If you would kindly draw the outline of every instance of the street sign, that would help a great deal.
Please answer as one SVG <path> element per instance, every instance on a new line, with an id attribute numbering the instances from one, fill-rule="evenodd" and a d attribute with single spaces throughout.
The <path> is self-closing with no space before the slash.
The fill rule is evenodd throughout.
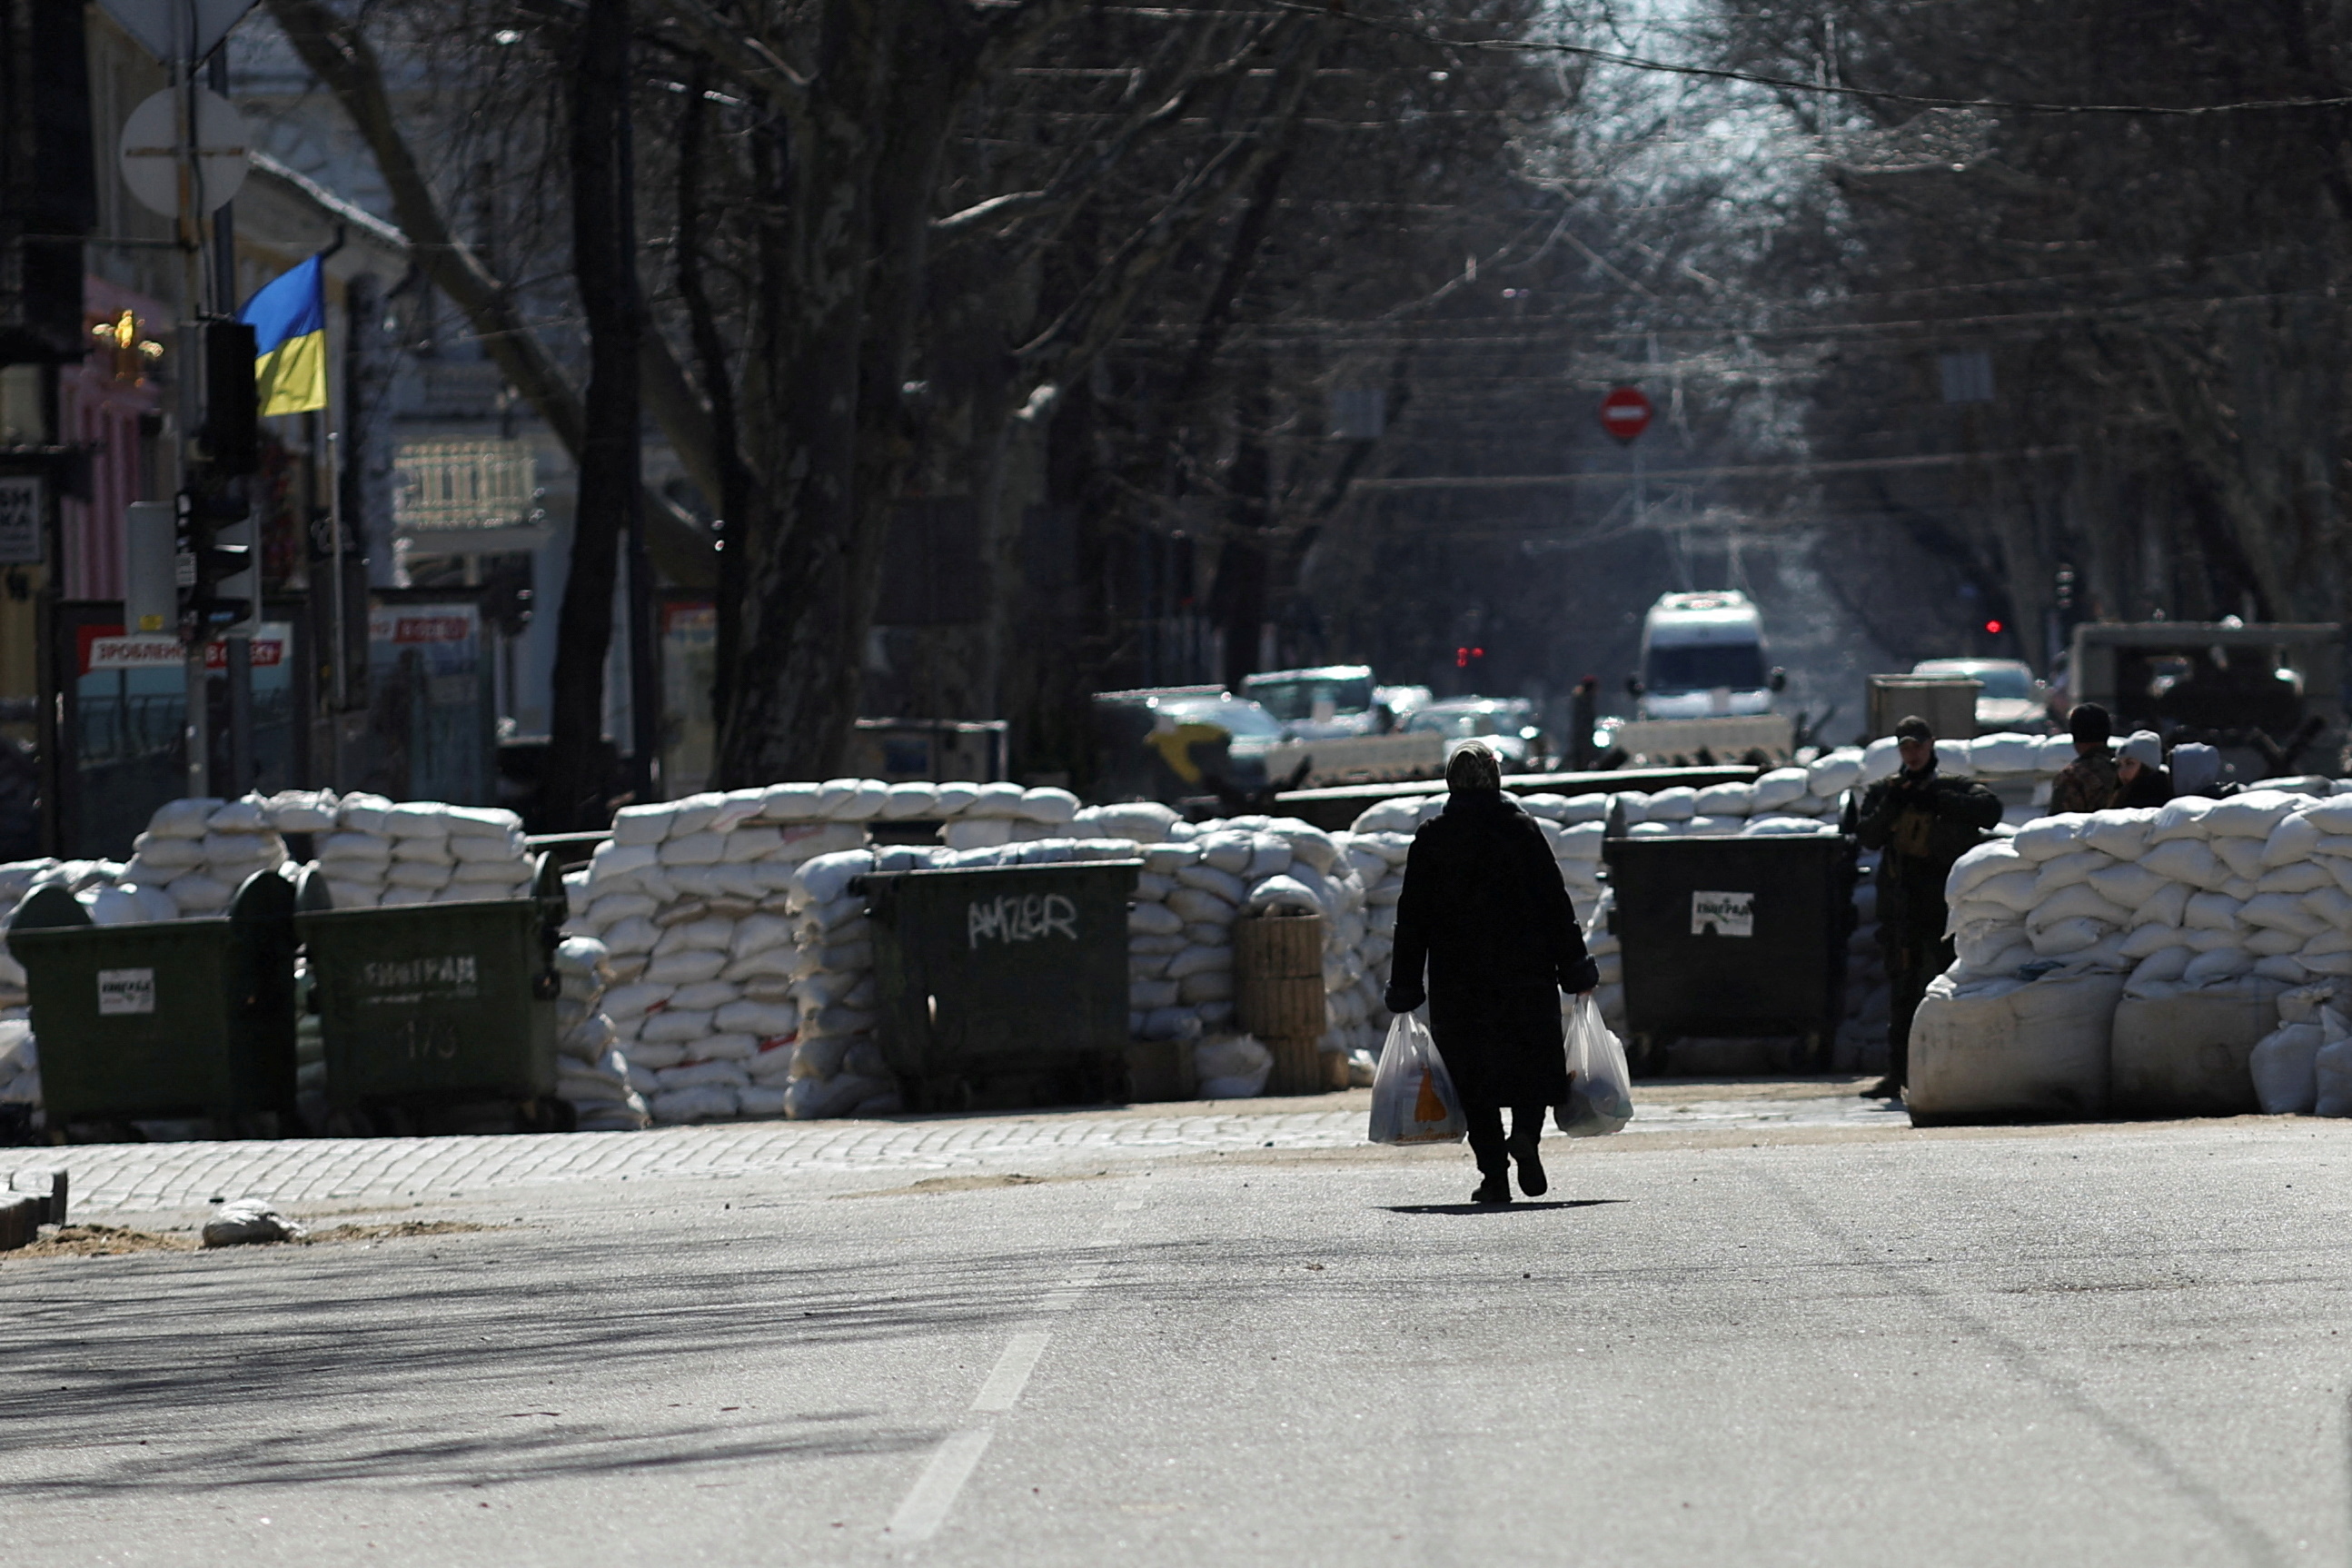
<path id="1" fill-rule="evenodd" d="M 37 475 L 0 475 L 0 564 L 39 563 L 43 558 L 44 524 L 47 513 L 47 492 L 44 479 Z"/>
<path id="2" fill-rule="evenodd" d="M 104 9 L 161 64 L 167 66 L 205 59 L 257 0 L 100 0 Z"/>
<path id="3" fill-rule="evenodd" d="M 1629 443 L 1643 433 L 1653 417 L 1654 408 L 1650 400 L 1637 388 L 1620 386 L 1610 391 L 1601 401 L 1598 414 L 1603 427 L 1616 440 Z"/>
<path id="4" fill-rule="evenodd" d="M 167 218 L 182 215 L 181 181 L 186 138 L 187 112 L 181 92 L 193 89 L 195 101 L 197 191 L 192 192 L 206 214 L 231 201 L 248 173 L 247 125 L 240 112 L 227 100 L 201 88 L 192 89 L 165 89 L 144 100 L 131 113 L 122 128 L 120 164 L 125 184 L 142 205 Z"/>

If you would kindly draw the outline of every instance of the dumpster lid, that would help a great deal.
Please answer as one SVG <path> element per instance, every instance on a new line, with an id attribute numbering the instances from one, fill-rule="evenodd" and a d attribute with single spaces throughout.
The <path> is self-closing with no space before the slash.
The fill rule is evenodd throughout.
<path id="1" fill-rule="evenodd" d="M 1141 869 L 1145 863 L 1140 856 L 1132 858 L 1074 860 L 1046 863 L 992 866 L 975 866 L 868 872 L 853 879 L 847 885 L 851 892 L 864 891 L 870 883 L 887 884 L 903 879 L 1014 873 L 1066 872 L 1094 868 Z"/>

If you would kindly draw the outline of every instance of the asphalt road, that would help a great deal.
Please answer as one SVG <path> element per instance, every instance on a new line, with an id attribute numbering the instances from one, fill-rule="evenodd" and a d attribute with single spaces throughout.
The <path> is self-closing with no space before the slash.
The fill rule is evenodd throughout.
<path id="1" fill-rule="evenodd" d="M 2210 1123 L 1918 1134 L 1888 1126 L 1740 1124 L 1547 1146 L 1556 1183 L 1545 1203 L 1471 1212 L 1461 1150 L 1028 1148 L 955 1173 L 835 1170 L 523 1185 L 312 1217 L 468 1221 L 478 1232 L 198 1254 L 0 1260 L 0 1563 L 2340 1563 L 2352 1555 L 2350 1125 L 2251 1118 Z"/>

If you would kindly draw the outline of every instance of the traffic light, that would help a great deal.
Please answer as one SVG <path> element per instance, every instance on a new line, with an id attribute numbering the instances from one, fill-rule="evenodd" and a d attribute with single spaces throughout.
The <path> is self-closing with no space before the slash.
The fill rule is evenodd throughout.
<path id="1" fill-rule="evenodd" d="M 204 322 L 205 416 L 201 437 L 210 467 L 224 475 L 251 475 L 259 469 L 258 392 L 255 368 L 257 335 L 254 327 L 240 321 L 216 320 Z"/>
<path id="2" fill-rule="evenodd" d="M 191 641 L 207 640 L 233 626 L 253 619 L 251 508 L 240 481 L 208 465 L 191 466 L 177 498 L 177 573 L 184 631 Z"/>

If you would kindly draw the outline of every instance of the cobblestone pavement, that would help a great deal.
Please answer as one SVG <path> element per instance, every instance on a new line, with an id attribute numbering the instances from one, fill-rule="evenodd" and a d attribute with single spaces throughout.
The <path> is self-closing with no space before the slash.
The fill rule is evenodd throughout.
<path id="1" fill-rule="evenodd" d="M 491 1189 L 609 1182 L 746 1176 L 802 1171 L 942 1173 L 1087 1159 L 1136 1159 L 1264 1147 L 1295 1151 L 1349 1147 L 1364 1140 L 1364 1110 L 1354 1102 L 1342 1109 L 979 1116 L 924 1121 L 733 1123 L 658 1129 L 642 1132 L 89 1145 L 58 1150 L 0 1151 L 0 1171 L 65 1167 L 70 1173 L 76 1217 L 186 1209 L 217 1197 L 259 1197 L 288 1205 L 477 1195 Z M 1906 1124 L 1899 1108 L 1840 1097 L 1797 1100 L 1705 1100 L 1640 1108 L 1630 1133 L 1707 1129 Z"/>

